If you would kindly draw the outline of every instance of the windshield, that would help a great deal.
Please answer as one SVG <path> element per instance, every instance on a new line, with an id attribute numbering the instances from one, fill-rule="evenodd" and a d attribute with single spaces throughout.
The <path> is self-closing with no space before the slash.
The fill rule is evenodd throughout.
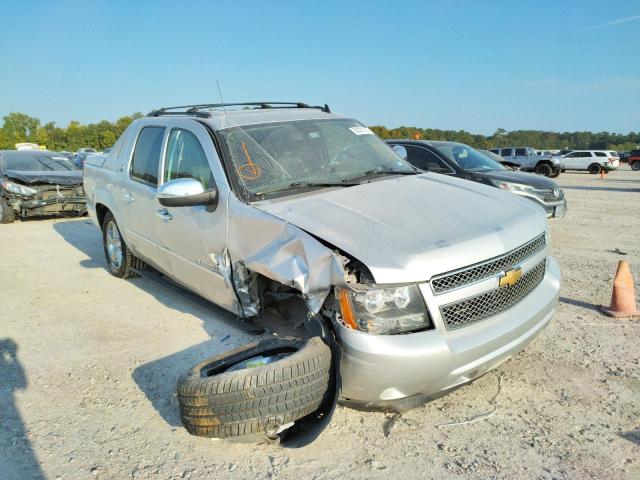
<path id="1" fill-rule="evenodd" d="M 319 187 L 342 182 L 345 186 L 356 179 L 363 180 L 378 174 L 401 174 L 416 173 L 415 169 L 397 155 L 370 130 L 354 120 L 346 119 L 326 120 L 304 120 L 233 127 L 218 132 L 227 154 L 229 166 L 236 184 L 248 198 L 255 198 L 263 194 L 285 189 L 289 186 L 302 184 L 312 187 L 315 183 Z"/>
<path id="2" fill-rule="evenodd" d="M 30 153 L 15 151 L 5 151 L 0 154 L 0 159 L 5 170 L 26 171 L 66 171 L 77 170 L 77 167 L 64 156 L 53 152 L 30 152 Z"/>
<path id="3" fill-rule="evenodd" d="M 437 150 L 453 161 L 457 163 L 463 170 L 480 172 L 484 171 L 501 170 L 507 170 L 503 165 L 489 157 L 466 145 L 454 144 L 436 146 Z"/>

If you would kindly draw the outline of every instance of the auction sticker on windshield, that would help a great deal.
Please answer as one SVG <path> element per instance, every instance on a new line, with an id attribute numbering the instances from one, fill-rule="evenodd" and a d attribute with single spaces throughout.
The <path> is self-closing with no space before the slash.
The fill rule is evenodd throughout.
<path id="1" fill-rule="evenodd" d="M 354 127 L 350 127 L 349 130 L 350 130 L 356 135 L 365 135 L 369 134 L 373 135 L 373 132 L 368 128 L 366 127 L 356 126 Z"/>

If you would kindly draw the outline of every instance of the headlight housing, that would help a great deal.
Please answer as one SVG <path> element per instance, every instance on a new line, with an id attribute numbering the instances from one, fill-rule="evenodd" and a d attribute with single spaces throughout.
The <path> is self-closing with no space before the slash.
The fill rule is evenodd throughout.
<path id="1" fill-rule="evenodd" d="M 499 180 L 490 180 L 494 185 L 502 189 L 514 192 L 514 193 L 521 192 L 530 192 L 534 190 L 534 188 L 528 185 L 521 184 L 508 182 Z"/>
<path id="2" fill-rule="evenodd" d="M 336 295 L 340 305 L 341 321 L 345 327 L 371 334 L 380 335 L 404 333 L 432 328 L 432 323 L 418 285 L 387 286 L 383 287 L 374 285 L 360 288 L 348 289 L 336 289 Z"/>
<path id="3" fill-rule="evenodd" d="M 0 186 L 8 192 L 20 195 L 27 196 L 31 196 L 36 194 L 37 190 L 15 183 L 5 179 L 0 179 Z"/>

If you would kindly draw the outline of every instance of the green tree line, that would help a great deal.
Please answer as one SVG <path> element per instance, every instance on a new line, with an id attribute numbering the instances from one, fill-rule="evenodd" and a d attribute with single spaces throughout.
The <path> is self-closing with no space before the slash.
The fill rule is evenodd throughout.
<path id="1" fill-rule="evenodd" d="M 383 126 L 374 126 L 370 129 L 383 139 L 404 139 L 415 138 L 433 140 L 444 140 L 461 142 L 476 148 L 488 148 L 506 146 L 530 146 L 540 150 L 581 149 L 595 149 L 625 151 L 637 148 L 640 144 L 640 132 L 621 134 L 605 132 L 557 132 L 530 130 L 523 130 L 507 131 L 503 129 L 497 129 L 495 133 L 489 136 L 469 133 L 463 130 L 455 131 L 451 130 L 425 129 L 413 127 L 401 127 L 390 129 Z"/>
<path id="2" fill-rule="evenodd" d="M 606 149 L 625 151 L 637 148 L 640 144 L 640 132 L 621 134 L 605 132 L 555 132 L 531 130 L 522 130 L 508 131 L 498 128 L 495 133 L 489 136 L 463 131 L 428 129 L 413 127 L 401 127 L 390 129 L 383 126 L 372 126 L 372 130 L 383 139 L 396 138 L 402 139 L 411 138 L 458 141 L 479 148 L 487 148 L 503 146 L 531 146 L 538 149 Z M 100 150 L 112 146 L 120 135 L 133 120 L 143 115 L 138 113 L 122 117 L 114 122 L 104 121 L 85 125 L 72 120 L 66 128 L 58 127 L 52 121 L 42 125 L 40 120 L 23 113 L 13 112 L 3 117 L 3 124 L 0 130 L 0 149 L 14 149 L 16 143 L 29 142 L 46 146 L 50 151 L 75 151 L 80 148 L 91 147 Z"/>
<path id="3" fill-rule="evenodd" d="M 0 130 L 0 149 L 14 149 L 16 143 L 30 142 L 43 146 L 52 151 L 76 151 L 80 148 L 91 147 L 100 150 L 113 146 L 120 135 L 134 119 L 142 117 L 142 113 L 135 113 L 129 116 L 122 117 L 114 122 L 104 121 L 84 125 L 76 121 L 71 121 L 66 128 L 57 127 L 52 121 L 42 125 L 39 119 L 30 116 L 23 113 L 13 112 L 3 117 L 3 124 Z"/>

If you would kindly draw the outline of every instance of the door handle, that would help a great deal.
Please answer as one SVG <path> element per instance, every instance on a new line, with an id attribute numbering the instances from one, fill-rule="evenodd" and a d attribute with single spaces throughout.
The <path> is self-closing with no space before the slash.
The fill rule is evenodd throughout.
<path id="1" fill-rule="evenodd" d="M 128 203 L 133 203 L 131 202 L 135 201 L 135 198 L 125 191 L 121 194 L 121 198 Z"/>
<path id="2" fill-rule="evenodd" d="M 159 209 L 157 210 L 156 211 L 156 215 L 160 218 L 164 220 L 170 220 L 172 219 L 172 215 L 165 209 Z"/>

